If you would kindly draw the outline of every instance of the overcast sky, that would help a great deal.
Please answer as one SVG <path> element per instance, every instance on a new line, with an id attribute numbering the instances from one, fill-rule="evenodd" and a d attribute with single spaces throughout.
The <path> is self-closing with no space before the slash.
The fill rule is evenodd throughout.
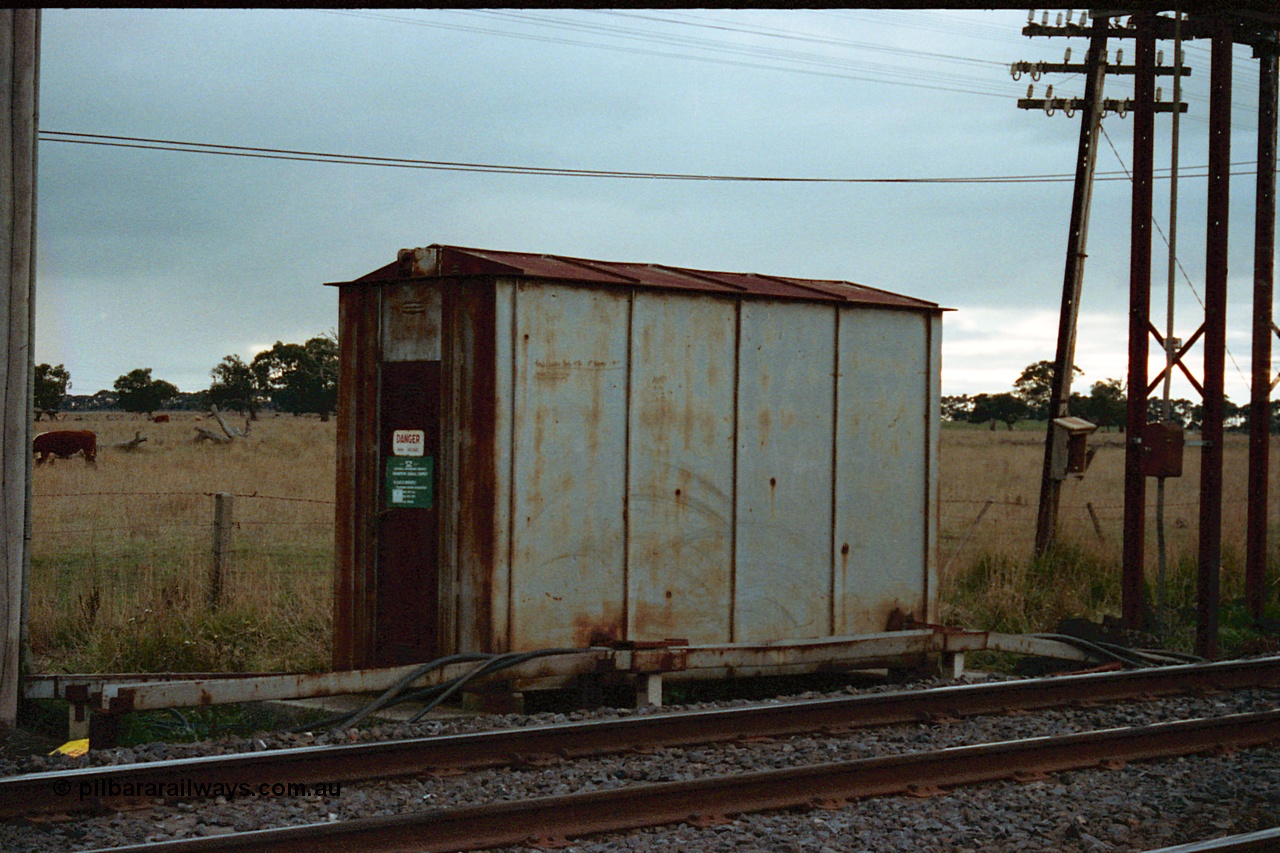
<path id="1" fill-rule="evenodd" d="M 50 9 L 43 12 L 41 130 L 380 157 L 518 166 L 710 175 L 860 179 L 1071 175 L 1081 119 L 1017 109 L 1030 79 L 1012 80 L 1009 62 L 1083 57 L 1086 41 L 1022 37 L 1028 12 L 664 10 L 355 11 Z M 68 368 L 75 393 L 93 393 L 138 366 L 191 392 L 209 387 L 211 370 L 227 353 L 249 358 L 278 340 L 294 343 L 337 328 L 337 294 L 323 282 L 350 280 L 394 260 L 398 249 L 434 243 L 849 281 L 929 299 L 956 310 L 943 320 L 943 393 L 1007 391 L 1025 364 L 1053 356 L 1072 188 L 1071 180 L 1004 183 L 794 183 L 628 180 L 395 168 L 222 156 L 45 141 L 40 145 L 36 359 Z M 1076 387 L 1125 373 L 1130 186 L 1122 171 L 1132 162 L 1132 119 L 1111 116 L 1099 160 L 1100 183 L 1095 191 L 1077 361 L 1085 373 Z M 1256 60 L 1238 46 L 1235 59 L 1231 212 L 1227 392 L 1237 403 L 1247 401 L 1258 80 Z M 1178 254 L 1190 282 L 1178 275 L 1178 336 L 1189 337 L 1202 319 L 1206 180 L 1186 177 L 1179 183 Z M 1206 157 L 1208 45 L 1191 42 L 1180 160 L 1183 173 L 1203 175 Z M 1153 263 L 1153 321 L 1164 328 L 1166 249 L 1157 234 Z M 1157 168 L 1169 165 L 1171 117 L 1157 116 Z M 1081 95 L 1081 76 L 1047 75 L 1057 95 Z M 1167 233 L 1169 180 L 1156 181 L 1156 219 Z M 1109 77 L 1108 96 L 1131 94 L 1132 80 Z M 1195 396 L 1181 379 L 1174 396 Z M 1188 360 L 1199 374 L 1200 348 Z"/>

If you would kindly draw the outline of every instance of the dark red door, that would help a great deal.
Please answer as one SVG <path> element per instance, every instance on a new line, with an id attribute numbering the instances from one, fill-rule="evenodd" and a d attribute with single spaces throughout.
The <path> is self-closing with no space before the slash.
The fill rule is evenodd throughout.
<path id="1" fill-rule="evenodd" d="M 380 491 L 380 527 L 377 582 L 376 665 L 389 666 L 428 661 L 438 657 L 439 481 L 440 361 L 433 361 L 384 362 L 382 370 L 380 457 L 382 461 L 382 481 Z M 408 458 L 432 467 L 430 508 L 399 508 L 396 503 L 406 501 L 403 488 L 393 495 L 387 468 L 402 465 L 393 454 L 393 433 L 397 430 L 423 430 L 423 456 Z"/>

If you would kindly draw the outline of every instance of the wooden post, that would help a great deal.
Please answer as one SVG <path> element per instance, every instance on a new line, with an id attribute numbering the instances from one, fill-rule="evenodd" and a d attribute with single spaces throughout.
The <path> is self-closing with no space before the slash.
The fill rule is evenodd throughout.
<path id="1" fill-rule="evenodd" d="M 0 9 L 0 178 L 0 324 L 6 331 L 7 341 L 0 388 L 0 628 L 5 642 L 0 653 L 0 727 L 16 725 L 26 630 L 27 568 L 29 564 L 32 385 L 32 361 L 35 261 L 36 156 L 40 11 L 36 9 Z"/>
<path id="2" fill-rule="evenodd" d="M 211 609 L 215 609 L 219 606 L 222 592 L 223 581 L 230 566 L 230 550 L 233 519 L 233 495 L 226 493 L 220 493 L 215 496 L 215 507 L 213 527 L 213 556 L 210 573 L 208 593 L 208 604 Z"/>
<path id="3" fill-rule="evenodd" d="M 1082 118 L 1068 239 L 1057 343 L 1051 387 L 1036 530 L 1035 556 L 1045 555 L 1055 540 L 1062 482 L 1051 475 L 1054 439 L 1054 419 L 1068 415 L 1073 375 L 1079 305 L 1081 297 L 1091 201 L 1103 104 L 1103 91 L 1105 79 L 1108 17 L 1095 17 L 1086 63 L 1088 67 L 1084 92 L 1085 108 Z"/>

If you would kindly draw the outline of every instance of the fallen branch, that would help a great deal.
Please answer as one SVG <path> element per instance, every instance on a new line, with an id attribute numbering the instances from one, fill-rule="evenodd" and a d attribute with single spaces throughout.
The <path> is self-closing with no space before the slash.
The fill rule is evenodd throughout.
<path id="1" fill-rule="evenodd" d="M 128 452 L 136 450 L 140 444 L 148 440 L 144 437 L 142 437 L 140 431 L 135 433 L 135 439 L 117 442 L 113 444 L 113 448 Z"/>
<path id="2" fill-rule="evenodd" d="M 193 428 L 197 434 L 195 440 L 196 442 L 207 440 L 222 444 L 231 444 L 232 438 L 228 436 L 220 435 L 207 428 L 197 426 Z"/>
<path id="3" fill-rule="evenodd" d="M 249 420 L 246 418 L 246 425 L 243 431 L 228 425 L 223 416 L 218 410 L 216 405 L 212 405 L 210 409 L 213 416 L 218 422 L 227 437 L 228 441 L 237 438 L 247 438 L 249 431 Z"/>

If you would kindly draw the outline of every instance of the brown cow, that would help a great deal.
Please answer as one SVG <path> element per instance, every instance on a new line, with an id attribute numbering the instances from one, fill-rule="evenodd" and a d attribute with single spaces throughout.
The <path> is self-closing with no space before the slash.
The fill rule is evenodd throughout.
<path id="1" fill-rule="evenodd" d="M 67 430 L 63 431 L 51 431 L 35 435 L 33 444 L 37 465 L 54 458 L 66 459 L 83 452 L 86 463 L 92 465 L 96 463 L 96 433 L 86 430 Z"/>
<path id="2" fill-rule="evenodd" d="M 166 423 L 170 422 L 170 416 L 167 414 L 157 414 L 151 419 L 155 423 Z"/>

